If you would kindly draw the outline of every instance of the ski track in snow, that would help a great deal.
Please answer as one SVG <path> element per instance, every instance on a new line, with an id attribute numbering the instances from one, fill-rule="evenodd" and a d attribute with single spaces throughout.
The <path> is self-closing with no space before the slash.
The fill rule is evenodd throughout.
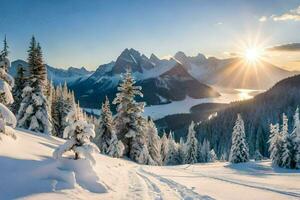
<path id="1" fill-rule="evenodd" d="M 160 190 L 158 186 L 147 177 L 144 175 L 138 172 L 137 171 L 137 175 L 138 175 L 145 181 L 147 185 L 149 190 L 149 194 L 153 197 L 153 199 L 157 200 L 161 200 L 163 199 L 161 190 Z"/>
<path id="2" fill-rule="evenodd" d="M 157 179 L 161 182 L 167 185 L 172 189 L 178 193 L 180 195 L 181 199 L 187 200 L 191 200 L 195 199 L 200 200 L 212 200 L 214 199 L 208 196 L 204 196 L 200 195 L 192 190 L 174 181 L 163 177 L 150 172 L 146 171 L 142 168 L 140 168 L 140 171 L 145 174 L 149 175 Z"/>
<path id="3" fill-rule="evenodd" d="M 218 177 L 197 172 L 189 172 L 188 169 L 184 169 L 186 173 L 194 175 L 199 175 L 206 178 L 213 179 L 219 181 L 226 182 L 231 184 L 235 184 L 241 186 L 243 186 L 266 191 L 278 193 L 283 195 L 287 195 L 293 197 L 300 198 L 300 193 L 292 192 L 285 191 L 274 188 L 258 185 L 255 183 L 247 182 L 246 183 L 244 179 L 243 182 L 233 179 L 229 179 L 226 177 Z M 178 170 L 182 172 L 182 170 L 181 169 L 177 169 L 174 171 L 178 171 Z"/>

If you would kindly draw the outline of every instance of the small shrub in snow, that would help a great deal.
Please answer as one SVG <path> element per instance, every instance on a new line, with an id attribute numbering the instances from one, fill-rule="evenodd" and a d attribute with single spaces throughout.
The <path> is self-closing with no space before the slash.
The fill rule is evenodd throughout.
<path id="1" fill-rule="evenodd" d="M 94 125 L 88 123 L 84 118 L 82 112 L 79 107 L 76 107 L 73 111 L 69 113 L 67 119 L 70 123 L 70 125 L 65 128 L 64 133 L 64 138 L 68 138 L 68 139 L 65 143 L 55 150 L 53 154 L 54 158 L 58 158 L 62 157 L 65 152 L 70 151 L 74 151 L 75 155 L 74 159 L 85 158 L 92 162 L 94 165 L 95 161 L 92 154 L 96 153 L 100 152 L 97 146 L 90 141 L 90 139 L 95 137 L 94 126 Z"/>

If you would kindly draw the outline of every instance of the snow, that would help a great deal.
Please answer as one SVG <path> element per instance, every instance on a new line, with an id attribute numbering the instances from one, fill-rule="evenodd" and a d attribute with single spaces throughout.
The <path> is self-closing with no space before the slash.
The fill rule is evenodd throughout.
<path id="1" fill-rule="evenodd" d="M 293 170 L 273 168 L 269 160 L 256 162 L 252 161 L 247 163 L 237 164 L 231 164 L 224 162 L 219 162 L 204 164 L 185 165 L 164 167 L 139 165 L 125 159 L 118 159 L 99 154 L 95 156 L 96 165 L 92 166 L 85 159 L 75 160 L 66 158 L 59 160 L 52 159 L 52 153 L 57 146 L 65 143 L 63 139 L 19 129 L 16 131 L 17 139 L 3 135 L 0 147 L 0 199 L 6 200 L 11 199 L 41 199 L 45 200 L 60 199 L 143 199 L 147 200 L 154 199 L 202 199 L 207 200 L 211 199 L 234 200 L 245 200 L 262 199 L 266 200 L 281 199 L 300 199 L 300 170 Z"/>
<path id="2" fill-rule="evenodd" d="M 234 100 L 238 98 L 237 95 L 239 94 L 225 93 L 221 93 L 220 97 L 213 98 L 209 98 L 195 99 L 188 96 L 183 100 L 181 101 L 174 101 L 168 104 L 157 105 L 149 106 L 145 107 L 145 113 L 144 111 L 145 116 L 150 116 L 155 120 L 162 118 L 168 115 L 170 115 L 182 113 L 190 113 L 190 108 L 196 105 L 206 103 L 229 103 Z"/>
<path id="3" fill-rule="evenodd" d="M 16 127 L 17 121 L 15 115 L 5 106 L 1 103 L 0 104 L 0 112 L 5 120 L 6 124 L 13 127 Z"/>

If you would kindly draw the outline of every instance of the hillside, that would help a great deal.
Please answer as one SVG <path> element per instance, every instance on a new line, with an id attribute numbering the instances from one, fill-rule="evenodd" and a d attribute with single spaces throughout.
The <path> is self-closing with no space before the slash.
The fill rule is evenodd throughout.
<path id="1" fill-rule="evenodd" d="M 245 200 L 260 199 L 270 200 L 275 199 L 296 199 L 300 197 L 300 190 L 298 182 L 300 177 L 300 170 L 271 169 L 269 161 L 257 162 L 251 162 L 242 164 L 230 165 L 226 163 L 217 163 L 161 167 L 139 165 L 123 159 L 116 159 L 101 155 L 96 155 L 96 165 L 92 167 L 86 160 L 76 160 L 69 159 L 55 160 L 51 157 L 53 150 L 64 141 L 55 137 L 19 130 L 16 134 L 17 140 L 4 136 L 2 138 L 0 148 L 1 177 L 0 182 L 0 199 L 5 200 L 20 198 L 21 199 L 82 199 L 165 199 L 199 199 L 208 200 L 212 199 L 239 200 L 241 194 Z M 248 193 L 252 195 L 243 195 Z"/>
<path id="2" fill-rule="evenodd" d="M 292 117 L 296 109 L 300 104 L 300 95 L 299 91 L 300 85 L 300 75 L 297 75 L 280 81 L 267 91 L 256 96 L 252 99 L 249 100 L 231 103 L 226 109 L 219 111 L 217 117 L 203 123 L 198 126 L 197 131 L 199 138 L 202 139 L 205 137 L 209 139 L 219 154 L 229 151 L 231 140 L 231 134 L 235 119 L 238 113 L 241 113 L 245 123 L 246 135 L 252 155 L 257 148 L 264 156 L 268 156 L 268 146 L 267 141 L 269 137 L 269 127 L 270 123 L 281 122 L 282 114 L 285 112 L 290 120 L 290 128 L 293 126 L 292 121 Z"/>

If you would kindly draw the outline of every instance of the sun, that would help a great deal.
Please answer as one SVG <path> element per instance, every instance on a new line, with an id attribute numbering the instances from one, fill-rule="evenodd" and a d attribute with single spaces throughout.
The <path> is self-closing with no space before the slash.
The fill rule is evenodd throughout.
<path id="1" fill-rule="evenodd" d="M 259 62 L 263 55 L 263 49 L 254 47 L 250 47 L 250 48 L 245 49 L 244 54 L 243 56 L 246 61 L 252 63 Z"/>

